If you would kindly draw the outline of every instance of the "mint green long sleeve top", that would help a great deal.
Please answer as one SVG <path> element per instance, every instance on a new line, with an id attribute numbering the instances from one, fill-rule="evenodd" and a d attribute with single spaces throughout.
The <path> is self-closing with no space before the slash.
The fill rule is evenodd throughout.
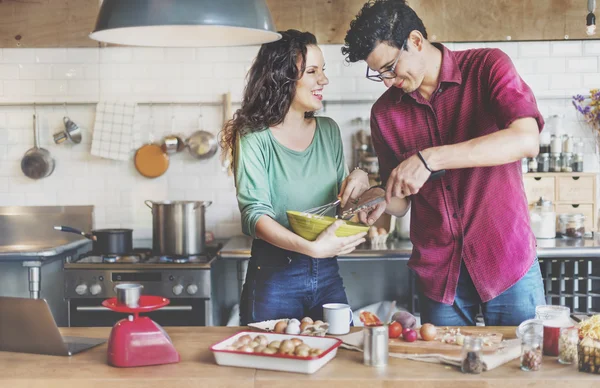
<path id="1" fill-rule="evenodd" d="M 335 201 L 338 195 L 341 184 L 348 174 L 348 168 L 345 162 L 339 126 L 329 117 L 316 117 L 316 130 L 311 144 L 302 152 L 289 149 L 278 142 L 269 128 L 239 137 L 236 146 L 236 163 L 235 174 L 237 198 L 241 215 L 242 229 L 244 234 L 256 238 L 256 224 L 261 215 L 267 215 L 286 228 L 290 229 L 286 211 L 290 210 L 303 211 Z"/>

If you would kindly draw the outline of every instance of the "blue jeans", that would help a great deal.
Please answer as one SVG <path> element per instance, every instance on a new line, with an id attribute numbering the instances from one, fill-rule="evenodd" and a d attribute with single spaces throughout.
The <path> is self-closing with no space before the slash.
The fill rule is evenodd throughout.
<path id="1" fill-rule="evenodd" d="M 249 323 L 282 318 L 294 318 L 299 319 L 308 316 L 315 320 L 323 320 L 322 305 L 328 303 L 348 303 L 336 258 L 316 259 L 302 254 L 281 249 L 261 240 L 254 240 L 246 277 L 242 292 L 240 304 L 240 324 L 245 326 Z"/>
<path id="2" fill-rule="evenodd" d="M 482 303 L 464 263 L 461 266 L 454 304 L 449 305 L 433 301 L 420 292 L 419 301 L 422 323 L 431 323 L 437 326 L 476 326 L 476 316 L 481 308 L 486 326 L 516 326 L 525 320 L 535 318 L 535 306 L 545 304 L 544 290 L 539 263 L 536 258 L 529 270 L 518 282 L 501 294 L 488 302 Z"/>

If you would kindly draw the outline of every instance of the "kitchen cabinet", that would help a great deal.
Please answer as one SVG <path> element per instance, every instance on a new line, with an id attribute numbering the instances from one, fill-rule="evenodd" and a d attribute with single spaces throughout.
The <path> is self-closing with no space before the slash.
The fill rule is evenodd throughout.
<path id="1" fill-rule="evenodd" d="M 531 209 L 541 196 L 553 202 L 554 209 L 557 214 L 574 213 L 579 213 L 584 214 L 586 218 L 585 223 L 586 231 L 597 231 L 597 185 L 596 181 L 597 177 L 597 173 L 528 173 L 523 176 L 525 190 L 529 206 Z"/>
<path id="2" fill-rule="evenodd" d="M 587 2 L 582 0 L 505 0 L 491 1 L 469 0 L 410 0 L 410 5 L 422 19 L 427 30 L 430 40 L 442 42 L 525 41 L 580 39 L 598 39 L 598 35 L 590 37 L 585 34 L 585 21 L 587 13 Z M 63 0 L 42 0 L 38 1 L 0 1 L 0 47 L 98 47 L 99 43 L 87 37 L 93 29 L 100 4 L 98 0 L 67 1 Z M 350 23 L 367 0 L 267 0 L 277 30 L 295 29 L 313 32 L 321 44 L 342 44 Z"/>

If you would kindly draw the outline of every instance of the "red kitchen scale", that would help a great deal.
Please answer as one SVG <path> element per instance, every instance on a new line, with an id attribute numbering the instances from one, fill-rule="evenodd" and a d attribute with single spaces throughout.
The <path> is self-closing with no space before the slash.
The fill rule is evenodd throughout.
<path id="1" fill-rule="evenodd" d="M 114 311 L 124 313 L 132 313 L 128 317 L 117 322 L 111 331 L 109 339 L 107 356 L 109 365 L 117 367 L 134 367 L 174 363 L 180 362 L 180 356 L 168 335 L 160 325 L 145 316 L 140 317 L 138 313 L 145 313 L 156 310 L 169 304 L 169 299 L 157 296 L 141 295 L 138 303 L 139 307 L 132 308 L 117 302 L 117 298 L 111 298 L 103 301 L 102 305 Z"/>

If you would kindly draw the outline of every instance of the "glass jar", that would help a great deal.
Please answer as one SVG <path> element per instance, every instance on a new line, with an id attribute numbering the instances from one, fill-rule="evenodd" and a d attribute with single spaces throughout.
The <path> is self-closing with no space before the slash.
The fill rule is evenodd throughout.
<path id="1" fill-rule="evenodd" d="M 482 339 L 477 337 L 467 336 L 464 339 L 461 357 L 462 361 L 461 365 L 461 369 L 463 373 L 479 374 L 483 371 L 483 362 L 481 357 Z"/>
<path id="2" fill-rule="evenodd" d="M 583 238 L 585 231 L 585 215 L 578 213 L 573 214 L 563 214 L 559 215 L 559 232 L 563 237 L 578 238 Z"/>
<path id="3" fill-rule="evenodd" d="M 554 210 L 552 202 L 541 197 L 535 204 L 530 213 L 531 228 L 536 238 L 544 238 L 551 239 L 556 237 L 556 214 Z"/>
<path id="4" fill-rule="evenodd" d="M 563 134 L 562 152 L 565 153 L 573 153 L 573 144 L 574 146 L 573 138 L 570 136 L 566 134 L 564 136 Z"/>
<path id="5" fill-rule="evenodd" d="M 538 155 L 538 166 L 537 171 L 540 172 L 549 172 L 549 167 L 550 161 L 549 154 L 547 153 L 543 153 Z"/>
<path id="6" fill-rule="evenodd" d="M 538 165 L 537 158 L 530 158 L 529 161 L 529 172 L 537 172 L 538 169 Z"/>
<path id="7" fill-rule="evenodd" d="M 521 339 L 521 369 L 525 371 L 538 371 L 542 363 L 542 336 L 530 333 L 525 335 Z"/>
<path id="8" fill-rule="evenodd" d="M 572 172 L 572 164 L 573 154 L 571 153 L 562 153 L 561 156 L 561 171 L 564 172 Z"/>
<path id="9" fill-rule="evenodd" d="M 572 364 L 577 363 L 577 356 L 579 337 L 578 328 L 574 327 L 565 327 L 560 329 L 560 333 L 558 345 L 559 351 L 558 361 L 563 364 Z"/>
<path id="10" fill-rule="evenodd" d="M 524 174 L 528 172 L 529 172 L 528 158 L 522 158 L 522 173 Z"/>
<path id="11" fill-rule="evenodd" d="M 572 163 L 572 168 L 573 172 L 583 172 L 583 153 L 575 153 L 574 156 Z"/>
<path id="12" fill-rule="evenodd" d="M 552 153 L 550 157 L 549 168 L 549 172 L 560 172 L 562 168 L 561 163 L 561 157 L 560 153 Z"/>
<path id="13" fill-rule="evenodd" d="M 555 135 L 551 135 L 551 153 L 556 153 L 560 154 L 562 151 L 562 143 L 560 137 Z"/>

